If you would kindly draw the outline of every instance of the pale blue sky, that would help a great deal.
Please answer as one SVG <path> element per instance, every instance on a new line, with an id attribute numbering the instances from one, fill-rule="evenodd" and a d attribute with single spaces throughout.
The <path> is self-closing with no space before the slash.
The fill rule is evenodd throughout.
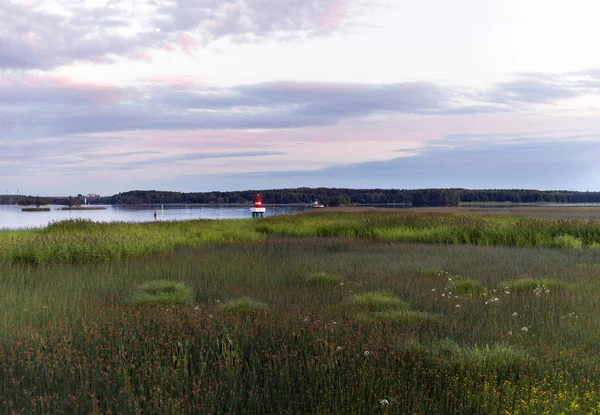
<path id="1" fill-rule="evenodd" d="M 32 194 L 114 193 L 131 189 L 214 190 L 307 186 L 384 187 L 493 187 L 600 190 L 595 180 L 600 170 L 593 161 L 600 146 L 600 54 L 595 53 L 600 35 L 600 4 L 595 1 L 515 0 L 424 0 L 419 2 L 399 0 L 7 0 L 0 7 L 0 188 Z"/>

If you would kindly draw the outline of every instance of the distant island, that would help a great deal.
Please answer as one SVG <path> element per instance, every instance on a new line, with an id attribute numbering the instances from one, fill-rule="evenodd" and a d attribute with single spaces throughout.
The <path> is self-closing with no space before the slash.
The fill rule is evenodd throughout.
<path id="1" fill-rule="evenodd" d="M 366 204 L 376 205 L 391 204 L 419 206 L 457 206 L 461 203 L 600 203 L 600 192 L 584 192 L 560 190 L 498 189 L 479 190 L 467 189 L 419 189 L 415 190 L 397 189 L 358 189 L 336 188 L 292 188 L 286 189 L 252 190 L 223 192 L 219 191 L 207 192 L 181 192 L 146 190 L 137 190 L 120 193 L 110 196 L 87 198 L 87 203 L 91 205 L 137 205 L 178 204 L 247 204 L 252 202 L 256 193 L 262 194 L 264 204 L 311 204 L 317 200 L 326 206 L 342 206 Z M 84 198 L 81 194 L 76 197 L 43 197 L 43 204 L 64 205 L 70 206 L 83 204 Z M 40 197 L 32 196 L 1 195 L 0 204 L 36 204 L 33 200 Z"/>

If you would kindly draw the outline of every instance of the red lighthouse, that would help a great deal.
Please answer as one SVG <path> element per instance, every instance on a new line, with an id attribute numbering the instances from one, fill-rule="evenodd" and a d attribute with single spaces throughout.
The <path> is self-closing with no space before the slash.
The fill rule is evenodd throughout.
<path id="1" fill-rule="evenodd" d="M 266 212 L 266 208 L 263 207 L 262 202 L 262 197 L 258 194 L 256 194 L 255 198 L 255 202 L 253 207 L 250 210 L 252 214 L 252 217 L 263 217 L 264 213 Z"/>

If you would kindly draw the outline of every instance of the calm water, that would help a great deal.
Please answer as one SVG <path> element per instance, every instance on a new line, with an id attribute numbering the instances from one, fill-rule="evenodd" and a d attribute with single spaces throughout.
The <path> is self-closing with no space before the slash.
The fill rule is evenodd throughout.
<path id="1" fill-rule="evenodd" d="M 51 212 L 22 212 L 22 206 L 0 205 L 0 229 L 13 229 L 43 227 L 54 221 L 79 218 L 92 220 L 96 222 L 111 222 L 115 221 L 136 222 L 145 222 L 154 221 L 153 212 L 155 207 L 147 206 L 136 207 L 124 206 L 105 206 L 106 210 L 74 211 L 66 211 L 60 210 L 62 206 L 50 206 Z M 220 219 L 251 218 L 250 206 L 164 206 L 163 210 L 159 205 L 157 209 L 158 220 Z M 267 206 L 266 216 L 288 214 L 307 209 L 302 206 L 279 206 L 275 207 Z"/>

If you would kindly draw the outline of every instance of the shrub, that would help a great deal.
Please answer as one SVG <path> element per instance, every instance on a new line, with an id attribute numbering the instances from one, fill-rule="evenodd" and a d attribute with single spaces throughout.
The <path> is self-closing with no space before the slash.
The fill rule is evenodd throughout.
<path id="1" fill-rule="evenodd" d="M 469 295 L 474 295 L 482 293 L 484 291 L 479 282 L 475 280 L 469 279 L 464 280 L 460 280 L 452 281 L 451 286 L 451 290 L 453 293 Z"/>
<path id="2" fill-rule="evenodd" d="M 367 311 L 376 311 L 403 310 L 409 310 L 409 305 L 401 299 L 394 297 L 390 292 L 370 292 L 354 296 L 353 301 L 354 305 L 358 307 L 359 309 Z"/>
<path id="3" fill-rule="evenodd" d="M 229 301 L 226 303 L 222 304 L 222 309 L 227 312 L 236 314 L 247 315 L 254 315 L 262 312 L 267 309 L 267 304 L 262 302 L 251 299 L 247 297 L 241 298 Z"/>
<path id="4" fill-rule="evenodd" d="M 512 281 L 507 282 L 502 285 L 502 289 L 508 287 L 509 292 L 520 293 L 533 292 L 536 288 L 542 286 L 550 290 L 556 290 L 564 288 L 563 284 L 557 281 L 548 279 L 526 279 L 520 279 Z"/>
<path id="5" fill-rule="evenodd" d="M 306 279 L 307 283 L 316 286 L 334 286 L 338 285 L 343 281 L 340 277 L 323 272 L 319 272 L 311 275 Z"/>
<path id="6" fill-rule="evenodd" d="M 141 285 L 139 289 L 131 298 L 130 303 L 138 305 L 184 305 L 193 303 L 194 296 L 191 289 L 183 283 L 163 280 L 157 280 Z"/>

